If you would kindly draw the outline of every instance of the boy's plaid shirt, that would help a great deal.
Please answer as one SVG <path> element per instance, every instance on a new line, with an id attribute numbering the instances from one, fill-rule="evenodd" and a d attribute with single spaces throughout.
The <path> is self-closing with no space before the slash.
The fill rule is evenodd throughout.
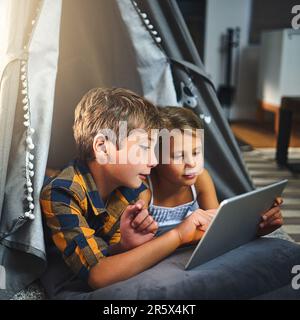
<path id="1" fill-rule="evenodd" d="M 143 184 L 137 189 L 131 189 L 122 187 L 112 192 L 106 206 L 102 201 L 92 176 L 87 166 L 78 160 L 74 160 L 44 187 L 41 193 L 40 200 L 43 212 L 47 225 L 51 231 L 51 237 L 56 247 L 60 250 L 65 261 L 75 274 L 87 281 L 90 268 L 96 264 L 102 258 L 107 255 L 107 249 L 110 244 L 118 243 L 120 240 L 120 235 L 119 222 L 121 214 L 128 205 L 136 200 L 140 192 L 144 191 L 147 187 Z"/>

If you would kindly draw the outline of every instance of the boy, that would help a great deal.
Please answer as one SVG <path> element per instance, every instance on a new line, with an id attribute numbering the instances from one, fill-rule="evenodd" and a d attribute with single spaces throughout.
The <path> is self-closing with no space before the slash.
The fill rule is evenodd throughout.
<path id="1" fill-rule="evenodd" d="M 148 133 L 160 123 L 158 110 L 149 102 L 128 90 L 118 88 L 112 89 L 96 88 L 89 91 L 82 99 L 75 110 L 74 134 L 79 157 L 57 175 L 41 192 L 41 203 L 46 222 L 51 232 L 52 242 L 59 250 L 65 262 L 75 275 L 87 281 L 91 288 L 100 288 L 131 277 L 150 267 L 174 251 L 177 247 L 195 240 L 198 228 L 205 229 L 209 222 L 200 209 L 182 222 L 179 226 L 160 237 L 153 238 L 158 226 L 145 208 L 143 200 L 139 200 L 135 203 L 140 193 L 146 189 L 144 181 L 152 168 L 157 164 L 154 152 L 156 137 Z M 129 134 L 117 140 L 113 138 L 113 132 L 120 136 L 119 120 L 126 121 Z M 136 165 L 132 152 L 133 146 L 141 161 Z M 143 129 L 143 132 L 133 129 Z"/>

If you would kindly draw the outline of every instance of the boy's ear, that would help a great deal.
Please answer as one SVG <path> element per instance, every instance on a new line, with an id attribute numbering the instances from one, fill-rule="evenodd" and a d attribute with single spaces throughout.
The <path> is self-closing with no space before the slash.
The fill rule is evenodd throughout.
<path id="1" fill-rule="evenodd" d="M 98 134 L 94 137 L 93 144 L 93 149 L 95 156 L 96 160 L 101 164 L 103 164 L 107 163 L 108 159 L 107 158 L 107 154 L 106 137 L 102 134 Z"/>
<path id="2" fill-rule="evenodd" d="M 96 159 L 99 164 L 102 164 L 115 163 L 116 159 L 116 147 L 105 135 L 101 134 L 97 134 L 94 139 L 93 142 L 93 149 L 95 156 Z"/>
<path id="3" fill-rule="evenodd" d="M 107 153 L 106 144 L 106 139 L 104 135 L 102 134 L 98 134 L 94 137 L 93 144 L 93 149 L 95 153 L 98 152 L 102 152 Z"/>

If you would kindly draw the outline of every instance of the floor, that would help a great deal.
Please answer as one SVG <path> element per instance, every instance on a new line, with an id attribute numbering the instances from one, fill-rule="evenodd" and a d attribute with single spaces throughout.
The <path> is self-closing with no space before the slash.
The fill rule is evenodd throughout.
<path id="1" fill-rule="evenodd" d="M 283 195 L 284 203 L 282 207 L 282 211 L 284 219 L 284 225 L 283 229 L 289 234 L 294 241 L 300 243 L 300 174 L 293 174 L 286 169 L 278 168 L 275 161 L 276 135 L 274 131 L 272 122 L 259 123 L 255 122 L 244 122 L 231 123 L 231 127 L 236 137 L 243 140 L 255 149 L 252 151 L 243 153 L 244 160 L 255 185 L 261 187 L 267 184 L 286 178 L 290 181 Z M 289 162 L 300 162 L 300 124 L 298 119 L 293 124 L 289 152 Z"/>
<path id="2" fill-rule="evenodd" d="M 273 129 L 273 123 L 271 122 L 260 123 L 254 122 L 249 122 L 243 121 L 245 122 L 236 122 L 231 124 L 231 127 L 235 136 L 256 148 L 266 148 L 271 147 L 276 148 L 276 137 L 275 133 Z M 291 147 L 300 147 L 300 123 L 296 122 L 293 123 L 292 134 L 290 144 Z"/>
<path id="3" fill-rule="evenodd" d="M 292 174 L 288 169 L 279 169 L 275 161 L 275 148 L 257 148 L 252 151 L 243 153 L 243 156 L 250 175 L 256 187 L 260 187 L 287 178 L 289 181 L 287 186 L 283 194 L 283 199 L 282 212 L 284 219 L 284 223 L 283 230 L 287 232 L 292 239 L 300 244 L 300 174 Z M 300 162 L 300 148 L 291 148 L 289 151 L 289 158 L 293 161 Z"/>

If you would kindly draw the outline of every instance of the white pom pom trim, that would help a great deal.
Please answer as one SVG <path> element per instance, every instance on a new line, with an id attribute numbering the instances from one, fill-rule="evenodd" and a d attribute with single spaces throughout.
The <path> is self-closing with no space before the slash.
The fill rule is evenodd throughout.
<path id="1" fill-rule="evenodd" d="M 23 123 L 26 129 L 26 137 L 25 141 L 26 145 L 25 167 L 27 195 L 26 199 L 28 203 L 27 202 L 28 210 L 24 214 L 25 217 L 31 220 L 33 220 L 35 217 L 32 210 L 34 210 L 34 204 L 33 191 L 34 193 L 33 185 L 31 179 L 34 175 L 34 164 L 31 162 L 34 160 L 34 156 L 31 152 L 35 147 L 32 137 L 35 131 L 31 126 L 31 117 L 30 102 L 28 92 L 27 67 L 27 61 L 24 60 L 20 62 L 22 66 L 21 69 L 21 78 L 23 90 L 21 91 L 24 96 L 22 100 L 25 121 Z"/>
<path id="2" fill-rule="evenodd" d="M 26 136 L 25 139 L 25 171 L 26 179 L 25 188 L 27 189 L 27 193 L 25 189 L 26 198 L 24 199 L 28 201 L 27 205 L 27 209 L 24 213 L 25 218 L 32 220 L 34 220 L 35 216 L 33 212 L 34 208 L 34 200 L 33 196 L 34 192 L 33 184 L 31 179 L 34 175 L 34 165 L 32 162 L 35 158 L 32 151 L 35 147 L 32 135 L 33 135 L 35 131 L 31 124 L 31 112 L 29 95 L 28 90 L 28 62 L 27 58 L 23 58 L 25 59 L 21 59 L 20 80 L 21 78 L 21 93 L 23 96 L 22 102 L 24 113 L 24 117 L 25 121 L 23 122 L 25 129 Z M 28 38 L 23 48 L 25 53 L 29 53 L 27 51 L 32 38 L 34 29 L 36 28 L 39 17 L 43 3 L 43 1 L 39 1 L 36 10 L 35 14 L 32 18 L 31 23 L 32 26 L 30 31 L 28 34 Z"/>
<path id="3" fill-rule="evenodd" d="M 161 37 L 159 37 L 158 32 L 154 30 L 153 31 L 154 27 L 151 23 L 150 25 L 151 22 L 148 17 L 146 13 L 142 12 L 141 11 L 138 7 L 138 4 L 134 1 L 132 1 L 133 5 L 137 8 L 135 8 L 137 12 L 143 20 L 144 23 L 147 28 L 151 31 L 151 35 L 154 39 L 157 44 L 161 43 L 162 41 Z"/>

